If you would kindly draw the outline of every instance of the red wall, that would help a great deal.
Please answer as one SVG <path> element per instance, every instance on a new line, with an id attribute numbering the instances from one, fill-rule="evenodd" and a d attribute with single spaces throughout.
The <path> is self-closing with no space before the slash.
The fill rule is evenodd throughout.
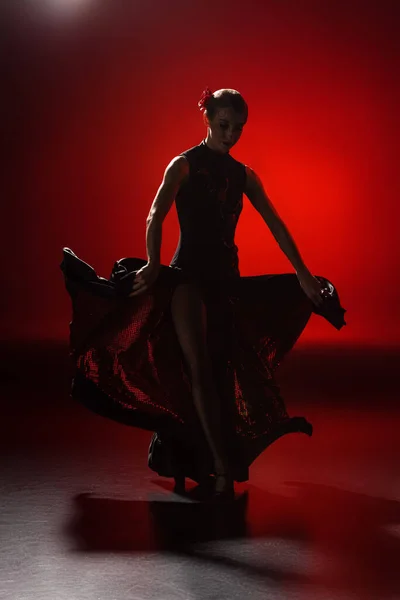
<path id="1" fill-rule="evenodd" d="M 205 133 L 197 103 L 203 88 L 233 87 L 241 91 L 249 104 L 249 120 L 242 138 L 231 154 L 251 166 L 260 174 L 268 194 L 291 231 L 310 270 L 333 280 L 348 311 L 348 327 L 339 332 L 314 315 L 301 341 L 394 344 L 399 342 L 399 216 L 398 133 L 395 128 L 395 105 L 398 92 L 395 2 L 265 0 L 241 3 L 204 1 L 198 4 L 180 1 L 112 2 L 81 0 L 81 11 L 51 12 L 52 0 L 37 0 L 35 11 L 10 10 L 2 15 L 7 53 L 5 71 L 8 88 L 6 116 L 7 168 L 2 227 L 2 274 L 4 289 L 0 321 L 3 337 L 67 338 L 70 307 L 58 266 L 63 245 L 69 247 L 106 277 L 116 258 L 145 254 L 144 221 L 166 165 L 178 153 L 200 142 Z M 256 211 L 246 202 L 237 233 L 242 275 L 293 271 Z M 164 228 L 163 261 L 168 262 L 174 250 L 178 233 L 175 211 L 170 212 Z"/>

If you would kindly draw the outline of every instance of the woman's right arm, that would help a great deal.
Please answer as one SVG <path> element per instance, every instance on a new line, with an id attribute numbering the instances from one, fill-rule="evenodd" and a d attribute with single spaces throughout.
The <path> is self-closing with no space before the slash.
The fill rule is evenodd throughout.
<path id="1" fill-rule="evenodd" d="M 146 245 L 148 262 L 143 268 L 138 271 L 135 280 L 130 296 L 135 296 L 147 290 L 156 280 L 159 272 L 160 264 L 160 257 L 162 234 L 162 224 L 170 209 L 180 187 L 189 175 L 189 164 L 184 156 L 179 156 L 174 158 L 166 168 L 162 182 L 155 197 L 146 220 Z"/>
<path id="2" fill-rule="evenodd" d="M 148 264 L 160 265 L 160 256 L 162 232 L 162 224 L 172 205 L 180 186 L 188 174 L 188 163 L 185 157 L 179 156 L 172 160 L 165 170 L 164 177 L 155 197 L 146 220 L 146 243 Z"/>

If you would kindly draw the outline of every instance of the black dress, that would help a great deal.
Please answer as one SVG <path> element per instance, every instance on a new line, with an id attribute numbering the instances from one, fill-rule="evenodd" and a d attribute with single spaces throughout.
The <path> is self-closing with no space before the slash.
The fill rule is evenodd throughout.
<path id="1" fill-rule="evenodd" d="M 71 395 L 97 413 L 125 424 L 154 431 L 149 450 L 149 466 L 162 476 L 188 476 L 197 481 L 213 471 L 213 461 L 193 404 L 189 374 L 173 325 L 170 307 L 172 296 L 177 285 L 188 282 L 195 284 L 203 297 L 207 309 L 208 341 L 215 383 L 222 403 L 224 436 L 235 481 L 247 481 L 249 466 L 266 447 L 286 433 L 301 432 L 311 435 L 313 427 L 302 417 L 289 417 L 274 377 L 275 371 L 285 354 L 293 347 L 313 312 L 324 317 L 338 330 L 345 324 L 344 313 L 335 286 L 323 276 L 317 276 L 324 288 L 324 304 L 319 308 L 313 305 L 301 288 L 295 273 L 240 277 L 238 251 L 234 241 L 235 229 L 241 212 L 246 178 L 245 166 L 227 154 L 218 154 L 203 142 L 183 153 L 189 164 L 189 176 L 175 198 L 180 226 L 180 240 L 170 266 L 162 266 L 156 282 L 146 294 L 129 298 L 136 271 L 147 262 L 137 258 L 125 258 L 116 262 L 109 279 L 98 276 L 94 269 L 65 247 L 61 266 L 72 302 L 73 314 L 70 326 L 70 350 L 76 369 Z"/>

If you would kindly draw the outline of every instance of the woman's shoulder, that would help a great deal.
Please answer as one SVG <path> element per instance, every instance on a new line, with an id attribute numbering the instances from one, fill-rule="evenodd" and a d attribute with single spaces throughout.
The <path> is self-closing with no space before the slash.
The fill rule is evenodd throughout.
<path id="1" fill-rule="evenodd" d="M 174 158 L 172 162 L 176 165 L 175 169 L 179 170 L 187 176 L 202 162 L 202 150 L 200 146 L 196 145 L 182 152 Z"/>
<path id="2" fill-rule="evenodd" d="M 185 156 L 177 155 L 170 161 L 165 171 L 164 177 L 166 181 L 178 181 L 180 182 L 186 179 L 189 173 L 189 165 L 188 161 Z"/>

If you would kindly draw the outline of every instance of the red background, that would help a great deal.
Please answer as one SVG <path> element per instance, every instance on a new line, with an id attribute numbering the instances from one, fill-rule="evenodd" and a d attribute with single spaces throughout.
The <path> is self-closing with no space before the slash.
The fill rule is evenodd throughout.
<path id="1" fill-rule="evenodd" d="M 3 300 L 0 321 L 2 338 L 67 338 L 70 307 L 59 267 L 65 245 L 107 277 L 115 260 L 124 256 L 145 256 L 145 218 L 166 166 L 175 155 L 200 142 L 206 133 L 196 104 L 204 87 L 240 89 L 249 104 L 249 122 L 232 155 L 257 170 L 273 203 L 290 230 L 310 271 L 334 281 L 347 312 L 348 326 L 339 333 L 320 318 L 313 316 L 300 341 L 314 341 L 392 345 L 399 343 L 399 217 L 398 132 L 395 121 L 398 102 L 398 59 L 396 2 L 265 0 L 240 3 L 164 1 L 29 0 L 2 8 L 4 76 L 7 83 L 6 108 L 4 113 L 6 182 L 2 213 L 2 262 Z M 294 271 L 263 222 L 246 200 L 237 235 L 242 275 Z M 175 210 L 171 211 L 164 226 L 162 259 L 167 264 L 175 249 L 178 233 Z"/>

